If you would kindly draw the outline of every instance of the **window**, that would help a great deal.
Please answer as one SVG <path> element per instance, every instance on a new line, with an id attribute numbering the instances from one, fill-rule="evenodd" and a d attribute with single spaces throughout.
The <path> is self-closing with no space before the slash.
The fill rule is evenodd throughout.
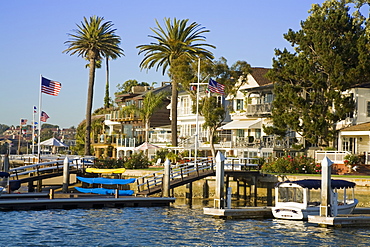
<path id="1" fill-rule="evenodd" d="M 240 110 L 238 111 L 243 110 L 243 99 L 237 99 L 236 102 L 236 110 Z"/>
<path id="2" fill-rule="evenodd" d="M 245 136 L 245 132 L 244 129 L 237 129 L 236 132 L 237 137 L 244 137 Z"/>
<path id="3" fill-rule="evenodd" d="M 181 105 L 183 114 L 185 115 L 189 115 L 191 112 L 190 106 L 190 102 L 189 97 L 183 97 L 181 100 Z"/>
<path id="4" fill-rule="evenodd" d="M 367 104 L 367 117 L 370 117 L 370 101 L 368 101 Z"/>
<path id="5" fill-rule="evenodd" d="M 261 129 L 255 129 L 255 136 L 257 139 L 261 138 Z"/>

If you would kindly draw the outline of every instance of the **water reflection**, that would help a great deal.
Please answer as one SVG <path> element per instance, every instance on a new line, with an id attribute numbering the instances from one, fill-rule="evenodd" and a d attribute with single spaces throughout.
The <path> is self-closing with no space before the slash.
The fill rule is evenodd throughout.
<path id="1" fill-rule="evenodd" d="M 203 206 L 213 206 L 213 200 L 193 200 L 191 206 L 184 204 L 182 200 L 176 200 L 175 204 L 170 207 L 105 209 L 91 209 L 28 211 L 22 211 L 2 212 L 0 216 L 0 246 L 177 246 L 274 246 L 298 246 L 367 246 L 370 241 L 370 228 L 334 229 L 320 228 L 303 221 L 291 221 L 271 219 L 262 220 L 244 219 L 225 220 L 213 218 L 203 214 Z"/>

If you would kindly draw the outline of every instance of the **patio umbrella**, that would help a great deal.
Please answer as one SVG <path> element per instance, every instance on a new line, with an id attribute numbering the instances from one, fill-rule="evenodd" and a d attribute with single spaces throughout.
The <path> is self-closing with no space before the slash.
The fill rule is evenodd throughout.
<path id="1" fill-rule="evenodd" d="M 144 142 L 144 143 L 135 148 L 134 150 L 145 151 L 143 150 L 153 149 L 157 149 L 161 148 L 157 146 L 149 143 L 148 142 Z"/>
<path id="2" fill-rule="evenodd" d="M 57 149 L 58 148 L 63 147 L 67 147 L 69 146 L 63 143 L 57 139 L 53 137 L 54 138 L 51 138 L 40 143 L 40 145 L 47 146 L 51 146 L 52 148 L 52 153 L 56 153 Z"/>
<path id="3" fill-rule="evenodd" d="M 54 138 L 51 138 L 40 143 L 40 145 L 48 146 L 63 147 L 67 147 L 69 146 L 63 143 L 57 139 L 53 137 Z"/>

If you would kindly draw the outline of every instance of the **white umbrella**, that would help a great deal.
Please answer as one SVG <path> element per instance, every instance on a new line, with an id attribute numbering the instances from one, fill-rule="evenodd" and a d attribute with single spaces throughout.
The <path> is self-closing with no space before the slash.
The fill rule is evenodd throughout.
<path id="1" fill-rule="evenodd" d="M 144 142 L 144 143 L 135 148 L 134 150 L 140 150 L 142 151 L 150 149 L 157 149 L 161 148 L 157 146 L 149 143 L 148 142 Z"/>
<path id="2" fill-rule="evenodd" d="M 40 145 L 48 146 L 63 147 L 67 147 L 69 146 L 63 143 L 57 139 L 53 137 L 54 138 L 51 138 L 40 143 Z"/>

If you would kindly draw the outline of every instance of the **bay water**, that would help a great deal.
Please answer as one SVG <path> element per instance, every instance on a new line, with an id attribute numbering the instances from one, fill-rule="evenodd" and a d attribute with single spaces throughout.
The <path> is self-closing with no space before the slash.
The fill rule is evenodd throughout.
<path id="1" fill-rule="evenodd" d="M 70 210 L 15 211 L 0 212 L 0 246 L 370 246 L 370 228 L 363 227 L 355 228 L 321 228 L 313 224 L 301 221 L 290 221 L 271 219 L 256 220 L 252 219 L 238 219 L 228 220 L 216 219 L 203 214 L 203 207 L 207 204 L 195 202 L 190 206 L 185 204 L 185 200 L 177 200 L 175 204 L 169 207 L 135 208 L 74 209 Z"/>

